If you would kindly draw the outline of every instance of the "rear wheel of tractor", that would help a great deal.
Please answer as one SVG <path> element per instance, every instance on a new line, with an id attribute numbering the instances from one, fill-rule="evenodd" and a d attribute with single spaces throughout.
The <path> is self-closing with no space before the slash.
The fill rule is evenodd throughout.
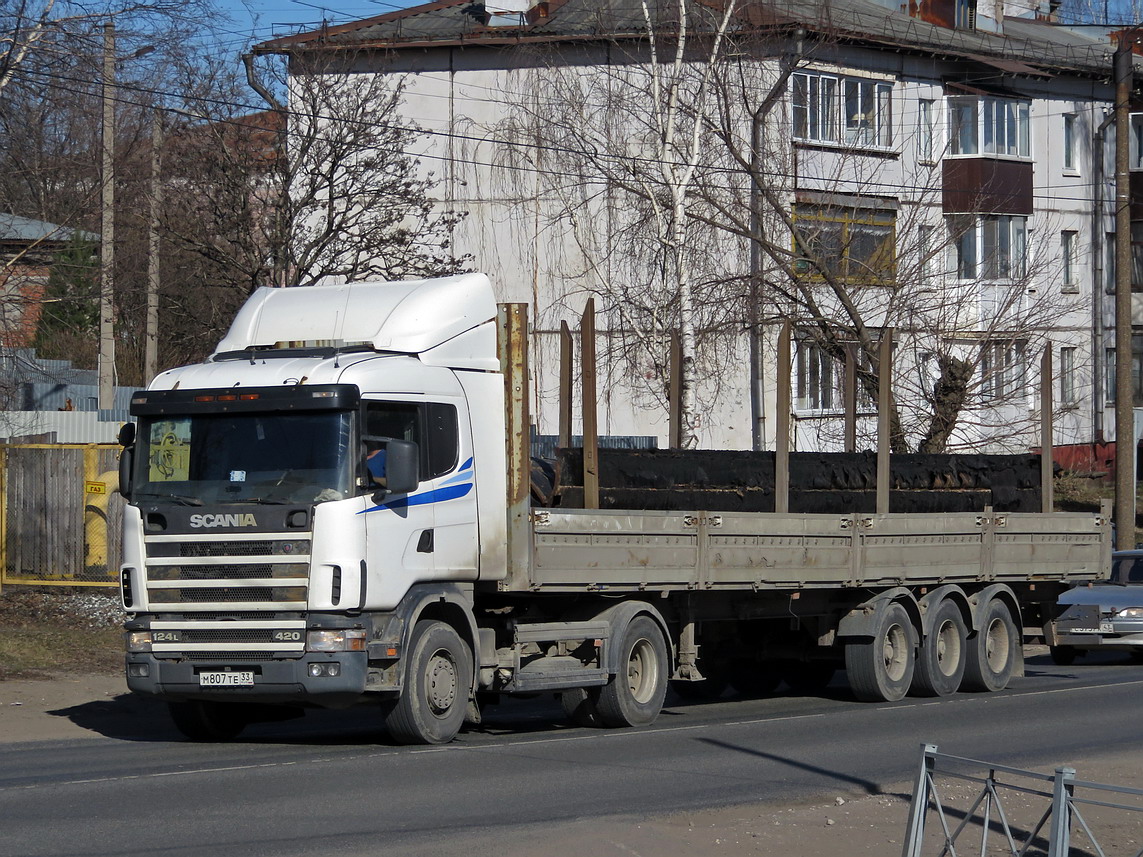
<path id="1" fill-rule="evenodd" d="M 229 741 L 239 736 L 249 722 L 243 711 L 243 706 L 238 703 L 226 703 L 207 700 L 190 700 L 168 703 L 170 715 L 178 731 L 190 740 L 202 742 Z"/>
<path id="2" fill-rule="evenodd" d="M 402 744 L 443 744 L 453 740 L 463 724 L 472 686 L 473 662 L 470 649 L 453 628 L 441 621 L 423 620 L 415 624 L 409 648 L 409 662 L 401 695 L 386 718 L 386 725 L 392 740 Z"/>
<path id="3" fill-rule="evenodd" d="M 876 616 L 872 640 L 846 644 L 845 659 L 850 687 L 860 701 L 896 701 L 903 698 L 911 685 L 915 667 L 916 633 L 907 611 L 900 603 L 881 604 Z"/>
<path id="4" fill-rule="evenodd" d="M 1075 662 L 1079 654 L 1077 648 L 1070 646 L 1062 645 L 1060 646 L 1050 646 L 1049 651 L 1050 657 L 1054 664 L 1061 666 L 1070 666 Z"/>
<path id="5" fill-rule="evenodd" d="M 951 695 L 959 689 L 965 672 L 967 631 L 961 611 L 953 601 L 944 600 L 937 607 L 929 634 L 922 643 L 912 684 L 911 692 L 918 696 L 939 697 Z"/>
<path id="6" fill-rule="evenodd" d="M 611 727 L 648 725 L 656 719 L 661 710 L 666 692 L 670 670 L 666 643 L 658 624 L 645 614 L 632 619 L 622 638 L 618 671 L 605 686 L 599 689 L 596 707 L 603 725 Z"/>
<path id="7" fill-rule="evenodd" d="M 1021 644 L 1017 629 L 1008 606 L 1002 600 L 994 598 L 988 605 L 978 632 L 968 643 L 965 674 L 962 685 L 966 690 L 994 692 L 1005 689 L 1010 680 L 1017 664 L 1018 648 Z"/>

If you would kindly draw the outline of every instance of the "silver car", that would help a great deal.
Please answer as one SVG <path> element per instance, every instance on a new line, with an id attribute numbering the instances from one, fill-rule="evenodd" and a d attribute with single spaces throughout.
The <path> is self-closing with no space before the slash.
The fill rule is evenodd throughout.
<path id="1" fill-rule="evenodd" d="M 1114 552 L 1111 579 L 1079 586 L 1065 592 L 1058 598 L 1059 615 L 1044 628 L 1053 661 L 1059 665 L 1070 665 L 1087 650 L 1095 649 L 1128 651 L 1136 661 L 1143 662 L 1143 549 Z"/>

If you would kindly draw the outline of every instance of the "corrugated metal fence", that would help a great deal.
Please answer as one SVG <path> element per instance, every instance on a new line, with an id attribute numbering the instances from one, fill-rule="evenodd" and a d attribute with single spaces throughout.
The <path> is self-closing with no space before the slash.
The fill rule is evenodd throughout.
<path id="1" fill-rule="evenodd" d="M 116 490 L 119 447 L 113 444 L 25 444 L 0 446 L 0 584 L 115 586 L 120 562 L 123 500 Z"/>

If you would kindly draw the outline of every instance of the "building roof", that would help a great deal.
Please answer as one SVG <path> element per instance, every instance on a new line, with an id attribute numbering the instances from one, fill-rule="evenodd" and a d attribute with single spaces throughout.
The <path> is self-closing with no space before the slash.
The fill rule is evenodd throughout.
<path id="1" fill-rule="evenodd" d="M 65 243 L 76 237 L 97 243 L 101 237 L 93 233 L 6 213 L 0 213 L 0 243 L 21 243 L 50 242 Z"/>
<path id="2" fill-rule="evenodd" d="M 1050 76 L 1062 72 L 1110 77 L 1114 46 L 1105 29 L 1063 26 L 1030 18 L 1005 17 L 1002 34 L 940 26 L 870 0 L 743 0 L 737 14 L 738 28 L 789 29 L 801 27 L 812 33 L 826 33 L 841 40 L 946 57 L 989 61 L 1010 73 Z M 494 5 L 519 9 L 518 0 L 482 3 L 471 0 L 442 0 L 342 25 L 323 28 L 262 43 L 255 48 L 263 54 L 377 48 L 394 49 L 451 45 L 499 45 L 626 38 L 645 39 L 647 27 L 639 4 L 623 0 L 551 0 L 534 4 L 526 11 L 488 15 Z M 678 6 L 669 0 L 659 0 L 651 5 L 658 19 L 667 25 Z M 697 0 L 711 10 L 720 0 Z"/>

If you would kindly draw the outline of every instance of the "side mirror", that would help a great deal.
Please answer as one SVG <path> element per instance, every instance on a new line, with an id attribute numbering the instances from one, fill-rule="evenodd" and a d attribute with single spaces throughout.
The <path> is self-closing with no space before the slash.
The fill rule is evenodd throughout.
<path id="1" fill-rule="evenodd" d="M 389 440 L 387 446 L 385 467 L 386 473 L 386 486 L 389 493 L 398 494 L 410 493 L 415 490 L 419 484 L 419 451 L 416 443 L 402 440 Z"/>
<path id="2" fill-rule="evenodd" d="M 118 492 L 124 497 L 129 499 L 131 491 L 133 464 L 135 449 L 133 446 L 124 446 L 118 462 L 119 480 Z"/>
<path id="3" fill-rule="evenodd" d="M 136 437 L 136 424 L 129 422 L 122 425 L 118 433 L 118 444 L 123 447 L 128 447 L 134 444 Z"/>

